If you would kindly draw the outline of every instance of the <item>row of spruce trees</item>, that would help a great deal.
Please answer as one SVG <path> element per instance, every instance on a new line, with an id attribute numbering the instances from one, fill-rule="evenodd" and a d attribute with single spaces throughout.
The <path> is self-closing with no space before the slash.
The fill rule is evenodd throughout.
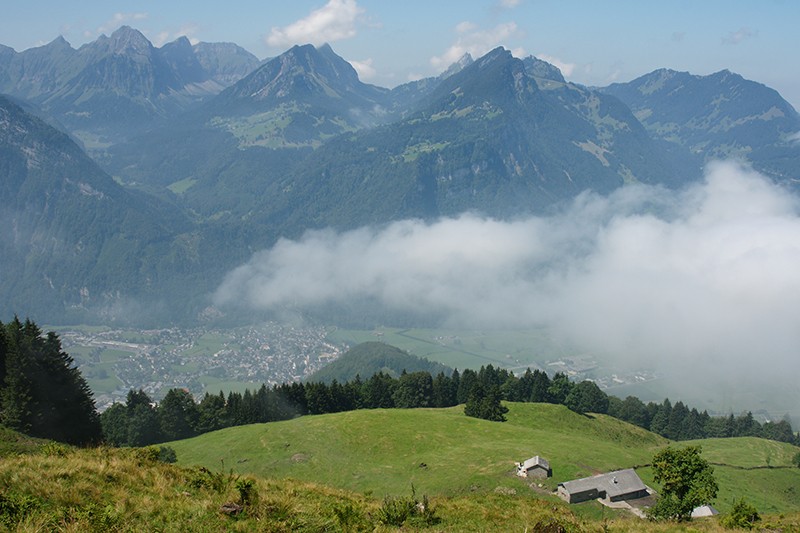
<path id="1" fill-rule="evenodd" d="M 16 319 L 6 324 L 0 323 L 0 424 L 33 436 L 74 444 L 93 444 L 103 442 L 120 446 L 140 446 L 185 438 L 230 426 L 283 420 L 305 415 L 380 408 L 450 407 L 464 403 L 466 415 L 502 422 L 508 409 L 500 402 L 544 402 L 563 405 L 578 413 L 606 413 L 674 440 L 716 437 L 756 436 L 800 445 L 800 437 L 795 435 L 788 420 L 760 423 L 748 412 L 738 416 L 714 417 L 678 402 L 644 403 L 631 395 L 623 400 L 606 394 L 593 381 L 571 382 L 564 373 L 557 373 L 551 378 L 541 370 L 527 370 L 522 376 L 488 365 L 477 371 L 469 369 L 433 376 L 428 372 L 403 373 L 398 379 L 380 371 L 363 381 L 359 376 L 343 383 L 331 382 L 288 383 L 242 393 L 206 394 L 198 403 L 187 390 L 171 389 L 158 404 L 141 390 L 129 392 L 125 403 L 115 405 L 98 415 L 89 387 L 55 333 L 44 334 L 34 322 Z"/>
<path id="2" fill-rule="evenodd" d="M 359 376 L 343 383 L 334 380 L 329 384 L 318 382 L 282 384 L 271 387 L 264 385 L 256 391 L 207 394 L 197 404 L 189 392 L 179 389 L 171 389 L 162 401 L 156 405 L 143 391 L 130 391 L 125 404 L 117 404 L 105 411 L 101 417 L 104 434 L 109 442 L 116 445 L 139 446 L 184 438 L 226 427 L 283 420 L 305 415 L 331 413 L 361 409 L 389 408 L 448 407 L 464 404 L 466 415 L 503 422 L 507 409 L 500 401 L 527 402 L 544 402 L 564 405 L 578 413 L 605 413 L 675 440 L 716 437 L 757 436 L 800 445 L 800 438 L 794 434 L 788 420 L 761 424 L 748 412 L 735 417 L 716 417 L 687 407 L 681 402 L 644 403 L 632 395 L 623 400 L 606 394 L 592 381 L 572 382 L 561 372 L 551 378 L 541 370 L 528 371 L 518 377 L 506 370 L 487 365 L 478 370 L 455 371 L 449 376 L 441 372 L 434 376 L 427 372 L 404 373 L 397 378 L 380 372 L 363 381 Z"/>

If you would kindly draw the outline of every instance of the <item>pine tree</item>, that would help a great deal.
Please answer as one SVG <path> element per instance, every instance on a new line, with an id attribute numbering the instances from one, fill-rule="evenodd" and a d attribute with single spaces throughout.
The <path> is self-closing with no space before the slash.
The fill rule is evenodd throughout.
<path id="1" fill-rule="evenodd" d="M 86 444 L 100 442 L 102 435 L 100 421 L 90 389 L 69 355 L 63 351 L 58 337 L 53 331 L 44 336 L 38 326 L 28 319 L 23 324 L 16 317 L 10 324 L 0 326 L 3 331 L 3 380 L 0 395 L 0 421 L 10 427 L 37 437 L 48 438 L 74 444 Z"/>

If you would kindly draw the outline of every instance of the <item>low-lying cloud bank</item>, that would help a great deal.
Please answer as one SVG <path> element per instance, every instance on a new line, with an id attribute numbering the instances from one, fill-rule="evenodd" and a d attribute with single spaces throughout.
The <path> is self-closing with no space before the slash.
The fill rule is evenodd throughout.
<path id="1" fill-rule="evenodd" d="M 218 305 L 245 305 L 255 309 L 306 309 L 365 298 L 391 309 L 440 317 L 449 325 L 480 328 L 545 327 L 583 349 L 646 364 L 664 360 L 700 372 L 734 369 L 740 378 L 754 364 L 760 377 L 796 375 L 800 367 L 800 212 L 798 199 L 752 171 L 727 162 L 709 165 L 704 181 L 679 192 L 644 186 L 625 187 L 607 197 L 586 193 L 557 215 L 504 221 L 469 214 L 428 223 L 410 219 L 379 228 L 364 228 L 349 232 L 312 231 L 298 241 L 282 240 L 229 274 L 215 295 Z"/>

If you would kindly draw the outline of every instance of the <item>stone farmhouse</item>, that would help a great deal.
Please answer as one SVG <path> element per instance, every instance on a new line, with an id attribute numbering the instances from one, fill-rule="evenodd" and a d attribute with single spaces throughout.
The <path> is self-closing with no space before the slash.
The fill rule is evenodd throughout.
<path id="1" fill-rule="evenodd" d="M 649 494 L 645 485 L 633 469 L 625 469 L 585 478 L 559 483 L 557 492 L 559 497 L 570 503 L 578 503 L 594 499 L 603 499 L 612 502 L 616 502 L 647 497 Z"/>
<path id="2" fill-rule="evenodd" d="M 552 470 L 547 460 L 537 455 L 521 463 L 516 463 L 517 467 L 517 476 L 527 478 L 546 478 L 552 476 Z"/>

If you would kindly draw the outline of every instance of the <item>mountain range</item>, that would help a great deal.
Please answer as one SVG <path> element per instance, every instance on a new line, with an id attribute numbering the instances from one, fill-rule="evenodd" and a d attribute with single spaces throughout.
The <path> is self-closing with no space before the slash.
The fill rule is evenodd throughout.
<path id="1" fill-rule="evenodd" d="M 715 158 L 738 158 L 795 191 L 800 183 L 800 116 L 776 91 L 725 70 L 705 77 L 661 69 L 630 82 L 595 89 L 568 82 L 556 67 L 534 57 L 519 59 L 501 47 L 477 59 L 465 56 L 441 75 L 388 89 L 362 83 L 353 67 L 327 46 L 296 46 L 277 57 L 262 62 L 234 44 L 191 43 L 184 37 L 158 48 L 133 28 L 123 27 L 75 50 L 61 37 L 44 46 L 20 52 L 0 46 L 0 104 L 0 199 L 6 235 L 2 238 L 0 297 L 3 313 L 32 313 L 51 322 L 165 315 L 174 320 L 196 320 L 209 303 L 206 298 L 227 271 L 282 237 L 296 237 L 311 228 L 347 229 L 412 217 L 428 219 L 474 211 L 501 218 L 545 212 L 588 189 L 605 194 L 632 182 L 677 187 L 701 178 L 704 163 Z"/>

